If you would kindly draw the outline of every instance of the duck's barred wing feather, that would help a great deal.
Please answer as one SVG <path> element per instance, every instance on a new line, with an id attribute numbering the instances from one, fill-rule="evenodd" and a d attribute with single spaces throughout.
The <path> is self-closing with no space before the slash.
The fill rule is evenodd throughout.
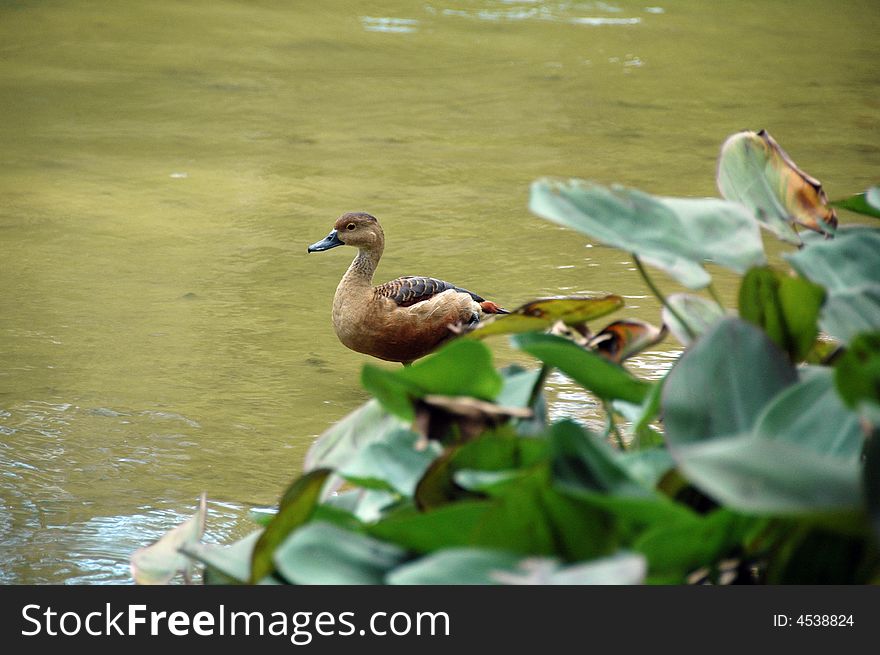
<path id="1" fill-rule="evenodd" d="M 375 291 L 378 296 L 393 299 L 399 307 L 408 307 L 427 300 L 447 290 L 452 290 L 469 294 L 476 302 L 481 303 L 484 299 L 473 293 L 445 281 L 429 277 L 413 276 L 405 276 L 388 282 L 376 287 Z"/>
<path id="2" fill-rule="evenodd" d="M 408 307 L 427 300 L 447 290 L 453 290 L 460 293 L 466 293 L 476 302 L 480 304 L 485 313 L 509 313 L 495 304 L 470 291 L 436 278 L 417 276 L 404 276 L 375 287 L 376 296 L 390 298 L 400 307 Z"/>

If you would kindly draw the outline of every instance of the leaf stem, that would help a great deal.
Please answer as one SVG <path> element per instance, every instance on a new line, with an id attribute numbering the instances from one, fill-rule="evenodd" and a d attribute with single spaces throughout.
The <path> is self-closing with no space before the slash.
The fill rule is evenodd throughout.
<path id="1" fill-rule="evenodd" d="M 616 422 L 614 419 L 614 412 L 611 403 L 607 401 L 603 401 L 603 406 L 606 413 L 609 427 L 609 430 L 614 436 L 618 446 L 622 451 L 626 451 L 627 448 Z"/>
<path id="2" fill-rule="evenodd" d="M 714 285 L 710 283 L 707 288 L 710 295 L 722 311 L 725 311 L 725 308 L 720 296 Z"/>
<path id="3" fill-rule="evenodd" d="M 695 339 L 697 335 L 684 319 L 679 312 L 672 307 L 659 289 L 654 283 L 644 267 L 639 257 L 633 253 L 633 259 L 636 266 L 645 283 L 655 296 L 662 304 L 682 326 L 691 339 Z"/>

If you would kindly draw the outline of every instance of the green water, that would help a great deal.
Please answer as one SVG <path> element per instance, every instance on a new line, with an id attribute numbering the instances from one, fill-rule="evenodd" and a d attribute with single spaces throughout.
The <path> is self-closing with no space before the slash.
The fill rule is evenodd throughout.
<path id="1" fill-rule="evenodd" d="M 880 105 L 876 2 L 536 2 L 115 2 L 1 2 L 0 16 L 0 583 L 128 582 L 128 556 L 192 512 L 199 492 L 208 492 L 210 538 L 226 542 L 249 531 L 247 508 L 275 503 L 316 435 L 367 398 L 357 382 L 365 357 L 343 349 L 330 328 L 330 299 L 352 253 L 341 249 L 307 257 L 305 246 L 325 236 L 339 213 L 363 209 L 381 218 L 388 241 L 378 279 L 418 273 L 445 278 L 511 308 L 538 296 L 611 291 L 627 297 L 627 315 L 659 323 L 658 309 L 626 257 L 534 217 L 526 209 L 528 184 L 541 175 L 578 176 L 674 196 L 714 195 L 714 161 L 723 138 L 736 130 L 766 128 L 835 198 L 862 190 L 877 179 L 880 149 Z M 552 413 L 597 421 L 593 403 L 558 375 L 551 379 Z M 658 377 L 680 349 L 671 338 L 632 363 L 642 376 Z M 524 360 L 501 341 L 493 344 L 498 364 Z M 715 280 L 723 297 L 733 299 L 735 279 L 720 272 Z"/>

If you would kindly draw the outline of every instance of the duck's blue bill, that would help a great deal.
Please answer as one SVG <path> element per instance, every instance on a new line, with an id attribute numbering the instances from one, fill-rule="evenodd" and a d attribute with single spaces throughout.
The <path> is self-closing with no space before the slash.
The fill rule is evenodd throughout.
<path id="1" fill-rule="evenodd" d="M 320 241 L 313 244 L 308 247 L 308 253 L 324 251 L 344 244 L 338 237 L 337 230 L 333 229 L 327 237 Z"/>

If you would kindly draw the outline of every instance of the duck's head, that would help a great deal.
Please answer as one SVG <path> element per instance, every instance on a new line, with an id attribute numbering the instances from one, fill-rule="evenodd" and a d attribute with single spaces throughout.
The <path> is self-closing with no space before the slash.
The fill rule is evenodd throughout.
<path id="1" fill-rule="evenodd" d="M 384 234 L 376 218 L 369 214 L 362 212 L 345 213 L 337 219 L 332 230 L 326 238 L 309 246 L 308 253 L 324 251 L 342 245 L 348 245 L 367 250 L 380 249 L 384 244 Z"/>

